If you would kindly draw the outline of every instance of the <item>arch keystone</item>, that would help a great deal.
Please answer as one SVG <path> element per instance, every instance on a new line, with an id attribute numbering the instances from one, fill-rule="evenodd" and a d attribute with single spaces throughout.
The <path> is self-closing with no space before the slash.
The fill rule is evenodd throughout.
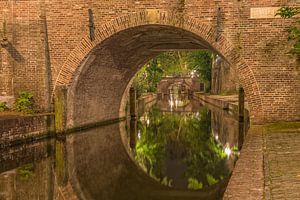
<path id="1" fill-rule="evenodd" d="M 151 24 L 158 24 L 160 21 L 160 11 L 157 9 L 147 9 L 146 11 L 146 15 L 147 21 Z"/>

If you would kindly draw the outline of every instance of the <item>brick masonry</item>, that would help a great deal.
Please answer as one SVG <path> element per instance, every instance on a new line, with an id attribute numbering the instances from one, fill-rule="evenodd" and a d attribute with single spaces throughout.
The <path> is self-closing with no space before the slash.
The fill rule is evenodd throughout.
<path id="1" fill-rule="evenodd" d="M 223 200 L 238 200 L 242 199 L 249 200 L 258 200 L 263 199 L 264 191 L 264 183 L 263 160 L 263 141 L 262 132 L 255 130 L 253 127 L 248 133 L 242 148 L 240 157 L 237 162 L 223 198 Z"/>
<path id="2" fill-rule="evenodd" d="M 289 200 L 300 199 L 300 171 L 299 167 L 300 163 L 299 157 L 300 127 L 299 121 L 294 123 L 269 124 L 264 126 L 253 126 L 248 133 L 239 158 L 237 162 L 225 193 L 223 200 L 233 200 L 237 199 L 254 200 L 262 199 L 267 200 L 279 200 L 284 199 Z"/>
<path id="3" fill-rule="evenodd" d="M 21 116 L 17 117 L 7 118 L 0 119 L 0 147 L 6 146 L 11 144 L 14 143 L 26 140 L 35 140 L 33 139 L 44 137 L 54 131 L 53 125 L 53 115 L 39 115 L 35 116 Z"/>
<path id="4" fill-rule="evenodd" d="M 193 49 L 197 44 L 201 48 L 207 48 L 221 55 L 237 71 L 239 82 L 245 89 L 246 94 L 252 119 L 256 122 L 261 122 L 285 120 L 298 120 L 300 106 L 299 95 L 300 87 L 297 69 L 299 62 L 293 57 L 286 54 L 290 46 L 286 40 L 287 35 L 286 30 L 289 25 L 295 22 L 295 19 L 285 20 L 273 17 L 269 13 L 266 18 L 261 18 L 260 11 L 253 13 L 253 8 L 276 7 L 285 6 L 300 6 L 299 0 L 263 0 L 259 1 L 241 0 L 220 1 L 200 0 L 157 0 L 129 1 L 113 0 L 109 1 L 75 0 L 71 1 L 48 0 L 0 1 L 0 20 L 7 23 L 7 33 L 8 45 L 1 48 L 0 69 L 0 96 L 16 96 L 20 90 L 29 90 L 33 92 L 39 105 L 45 110 L 50 107 L 50 97 L 56 85 L 66 85 L 70 86 L 69 126 L 111 118 L 118 116 L 124 92 L 131 78 L 144 63 L 158 53 L 154 48 L 167 49 L 180 48 Z M 89 34 L 88 9 L 93 10 L 95 30 L 95 40 L 91 42 Z M 217 24 L 217 8 L 221 8 L 221 13 Z M 220 35 L 216 43 L 216 35 Z M 76 117 L 82 115 L 83 120 Z M 220 28 L 215 29 L 218 23 Z"/>

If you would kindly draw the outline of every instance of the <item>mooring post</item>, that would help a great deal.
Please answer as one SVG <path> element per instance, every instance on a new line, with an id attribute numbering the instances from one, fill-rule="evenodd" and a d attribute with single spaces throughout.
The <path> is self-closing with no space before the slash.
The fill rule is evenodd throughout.
<path id="1" fill-rule="evenodd" d="M 131 87 L 129 92 L 130 94 L 130 115 L 132 119 L 135 119 L 136 117 L 136 91 L 134 87 Z"/>
<path id="2" fill-rule="evenodd" d="M 55 90 L 54 105 L 55 103 L 55 129 L 56 133 L 60 134 L 66 132 L 66 128 L 67 110 L 67 87 L 65 86 L 57 86 L 57 88 Z"/>
<path id="3" fill-rule="evenodd" d="M 242 147 L 242 146 L 244 139 L 245 136 L 244 131 L 244 113 L 245 101 L 245 97 L 244 90 L 241 86 L 239 89 L 239 95 L 238 110 L 239 126 L 239 140 L 238 145 L 239 151 Z"/>
<path id="4" fill-rule="evenodd" d="M 64 137 L 61 138 L 55 141 L 55 171 L 56 175 L 57 183 L 59 186 L 64 186 L 67 184 L 68 180 L 68 173 L 66 159 L 67 161 L 66 152 L 66 138 Z"/>
<path id="5" fill-rule="evenodd" d="M 133 149 L 136 147 L 136 143 L 137 131 L 137 120 L 133 118 L 130 121 L 130 148 Z"/>

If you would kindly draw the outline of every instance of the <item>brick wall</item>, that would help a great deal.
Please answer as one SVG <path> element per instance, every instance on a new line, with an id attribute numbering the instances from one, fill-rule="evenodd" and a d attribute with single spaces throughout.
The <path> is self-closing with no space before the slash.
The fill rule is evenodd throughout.
<path id="1" fill-rule="evenodd" d="M 0 147 L 8 145 L 15 142 L 27 139 L 31 139 L 41 137 L 46 135 L 52 131 L 53 131 L 53 115 L 41 115 L 37 116 L 24 116 L 5 119 L 0 119 Z"/>
<path id="2" fill-rule="evenodd" d="M 21 90 L 29 90 L 35 93 L 38 104 L 45 110 L 49 105 L 49 96 L 53 87 L 58 84 L 77 85 L 75 76 L 88 68 L 90 63 L 86 63 L 85 67 L 80 67 L 84 62 L 85 58 L 95 48 L 100 48 L 102 44 L 113 36 L 117 37 L 121 30 L 147 24 L 140 19 L 146 8 L 150 12 L 146 18 L 148 25 L 150 20 L 156 20 L 152 9 L 158 9 L 160 13 L 167 13 L 172 20 L 159 20 L 154 23 L 183 28 L 200 36 L 211 49 L 221 54 L 238 72 L 240 84 L 244 85 L 252 117 L 261 122 L 283 120 L 299 120 L 300 105 L 299 96 L 300 86 L 296 68 L 300 64 L 295 58 L 286 54 L 290 46 L 286 44 L 286 30 L 289 25 L 295 22 L 295 19 L 284 20 L 270 15 L 265 18 L 258 18 L 255 14 L 250 15 L 254 8 L 261 7 L 300 6 L 299 0 L 263 0 L 259 1 L 241 0 L 220 1 L 216 0 L 187 0 L 183 1 L 175 0 L 145 0 L 141 1 L 127 0 L 93 1 L 77 0 L 69 1 L 51 0 L 27 1 L 0 1 L 0 20 L 7 19 L 7 35 L 10 46 L 1 49 L 0 84 L 0 95 L 15 95 Z M 128 34 L 121 40 L 128 45 L 122 52 L 113 47 L 117 47 L 116 41 L 109 47 L 110 53 L 98 61 L 103 65 L 113 63 L 119 73 L 109 74 L 114 72 L 107 69 L 107 74 L 98 74 L 98 81 L 82 88 L 86 92 L 95 90 L 106 78 L 111 76 L 113 81 L 120 74 L 128 77 L 117 80 L 126 85 L 140 66 L 156 54 L 151 54 L 144 49 L 136 49 L 129 53 L 123 52 L 140 42 L 129 41 L 135 39 L 133 34 Z M 108 104 L 113 107 L 119 107 L 122 94 L 126 87 L 109 83 L 103 85 L 102 92 L 107 93 L 117 86 L 119 90 L 105 96 L 117 99 Z M 89 39 L 88 8 L 93 10 L 95 26 L 96 39 L 93 43 Z M 219 19 L 221 37 L 218 42 L 214 41 L 216 33 L 217 11 L 218 6 L 222 9 Z M 119 108 L 107 110 L 103 108 L 102 112 L 108 112 L 108 117 L 117 115 Z M 103 101 L 94 100 L 90 101 L 98 104 L 101 111 Z M 94 120 L 104 118 L 97 113 Z M 124 62 L 128 58 L 132 57 L 132 61 Z M 95 92 L 94 98 L 100 93 Z M 82 102 L 75 103 L 77 107 Z M 81 96 L 77 93 L 76 98 Z M 157 40 L 153 36 L 153 41 Z M 134 55 L 136 51 L 141 51 Z"/>
<path id="3" fill-rule="evenodd" d="M 3 39 L 3 23 L 6 23 L 6 32 L 7 44 L 3 45 L 0 52 L 1 55 L 0 60 L 0 96 L 17 96 L 20 91 L 31 91 L 34 95 L 38 106 L 41 110 L 45 110 L 49 108 L 49 84 L 48 79 L 50 76 L 50 69 L 47 68 L 49 64 L 49 58 L 47 52 L 47 36 L 45 27 L 46 25 L 43 1 L 0 1 L 1 40 Z"/>

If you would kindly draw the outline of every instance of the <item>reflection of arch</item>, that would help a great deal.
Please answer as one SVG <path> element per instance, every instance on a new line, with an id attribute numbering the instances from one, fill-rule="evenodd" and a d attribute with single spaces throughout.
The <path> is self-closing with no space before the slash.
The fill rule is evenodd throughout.
<path id="1" fill-rule="evenodd" d="M 231 43 L 221 34 L 217 43 L 215 40 L 215 29 L 197 19 L 190 17 L 186 17 L 182 20 L 178 20 L 173 13 L 157 10 L 147 10 L 145 11 L 136 13 L 121 17 L 114 20 L 95 30 L 95 40 L 91 42 L 88 34 L 84 37 L 75 49 L 71 53 L 62 67 L 56 80 L 54 87 L 61 85 L 71 85 L 71 90 L 69 93 L 69 104 L 75 104 L 70 107 L 70 111 L 81 105 L 76 103 L 82 96 L 82 104 L 87 103 L 90 105 L 83 105 L 85 112 L 91 112 L 89 116 L 81 116 L 86 118 L 77 123 L 86 123 L 104 119 L 118 117 L 119 111 L 110 112 L 114 107 L 123 108 L 125 103 L 120 103 L 120 97 L 116 93 L 109 95 L 98 96 L 97 98 L 116 98 L 116 100 L 108 103 L 90 98 L 96 94 L 92 87 L 92 82 L 89 87 L 85 86 L 84 79 L 86 80 L 90 77 L 96 80 L 97 71 L 88 69 L 96 65 L 103 70 L 97 75 L 103 80 L 99 82 L 103 93 L 109 93 L 116 89 L 120 94 L 124 92 L 127 84 L 139 68 L 149 59 L 159 53 L 153 49 L 159 46 L 159 40 L 157 45 L 152 44 L 152 51 L 149 50 L 149 42 L 156 39 L 163 30 L 165 30 L 164 34 L 174 31 L 173 36 L 178 35 L 186 36 L 190 40 L 188 48 L 208 48 L 214 51 L 221 56 L 234 67 L 238 69 L 239 79 L 245 90 L 248 100 L 249 106 L 253 116 L 262 116 L 263 109 L 261 103 L 261 98 L 257 82 L 251 68 L 246 63 L 240 56 Z M 151 40 L 146 43 L 142 41 L 137 41 L 147 32 L 141 32 L 140 29 L 153 31 L 156 29 L 156 35 L 149 36 Z M 174 48 L 174 43 L 170 43 L 164 42 L 164 47 L 160 46 L 160 49 Z M 75 115 L 82 114 L 80 110 L 70 115 L 69 118 L 73 119 Z M 119 81 L 122 86 L 113 86 L 112 81 Z M 125 44 L 124 49 L 118 48 L 119 43 Z M 99 111 L 106 112 L 106 116 L 99 115 Z M 110 108 L 108 111 L 103 108 L 102 104 Z M 98 104 L 98 107 L 92 108 L 91 104 Z M 127 48 L 131 48 L 132 52 L 126 52 Z M 95 113 L 91 113 L 97 108 L 100 109 Z M 125 99 L 126 95 L 122 95 L 121 99 Z M 187 48 L 185 44 L 183 44 L 183 48 Z M 165 39 L 168 37 L 160 36 Z M 85 73 L 85 77 L 81 76 Z M 83 97 L 83 94 L 87 95 Z"/>
<path id="2" fill-rule="evenodd" d="M 188 84 L 184 82 L 178 83 L 180 82 L 175 83 L 177 82 L 170 84 L 169 84 L 167 88 L 169 89 L 167 90 L 170 90 L 175 87 L 178 87 L 179 91 L 183 90 L 184 89 L 186 91 L 191 88 L 191 85 Z"/>

